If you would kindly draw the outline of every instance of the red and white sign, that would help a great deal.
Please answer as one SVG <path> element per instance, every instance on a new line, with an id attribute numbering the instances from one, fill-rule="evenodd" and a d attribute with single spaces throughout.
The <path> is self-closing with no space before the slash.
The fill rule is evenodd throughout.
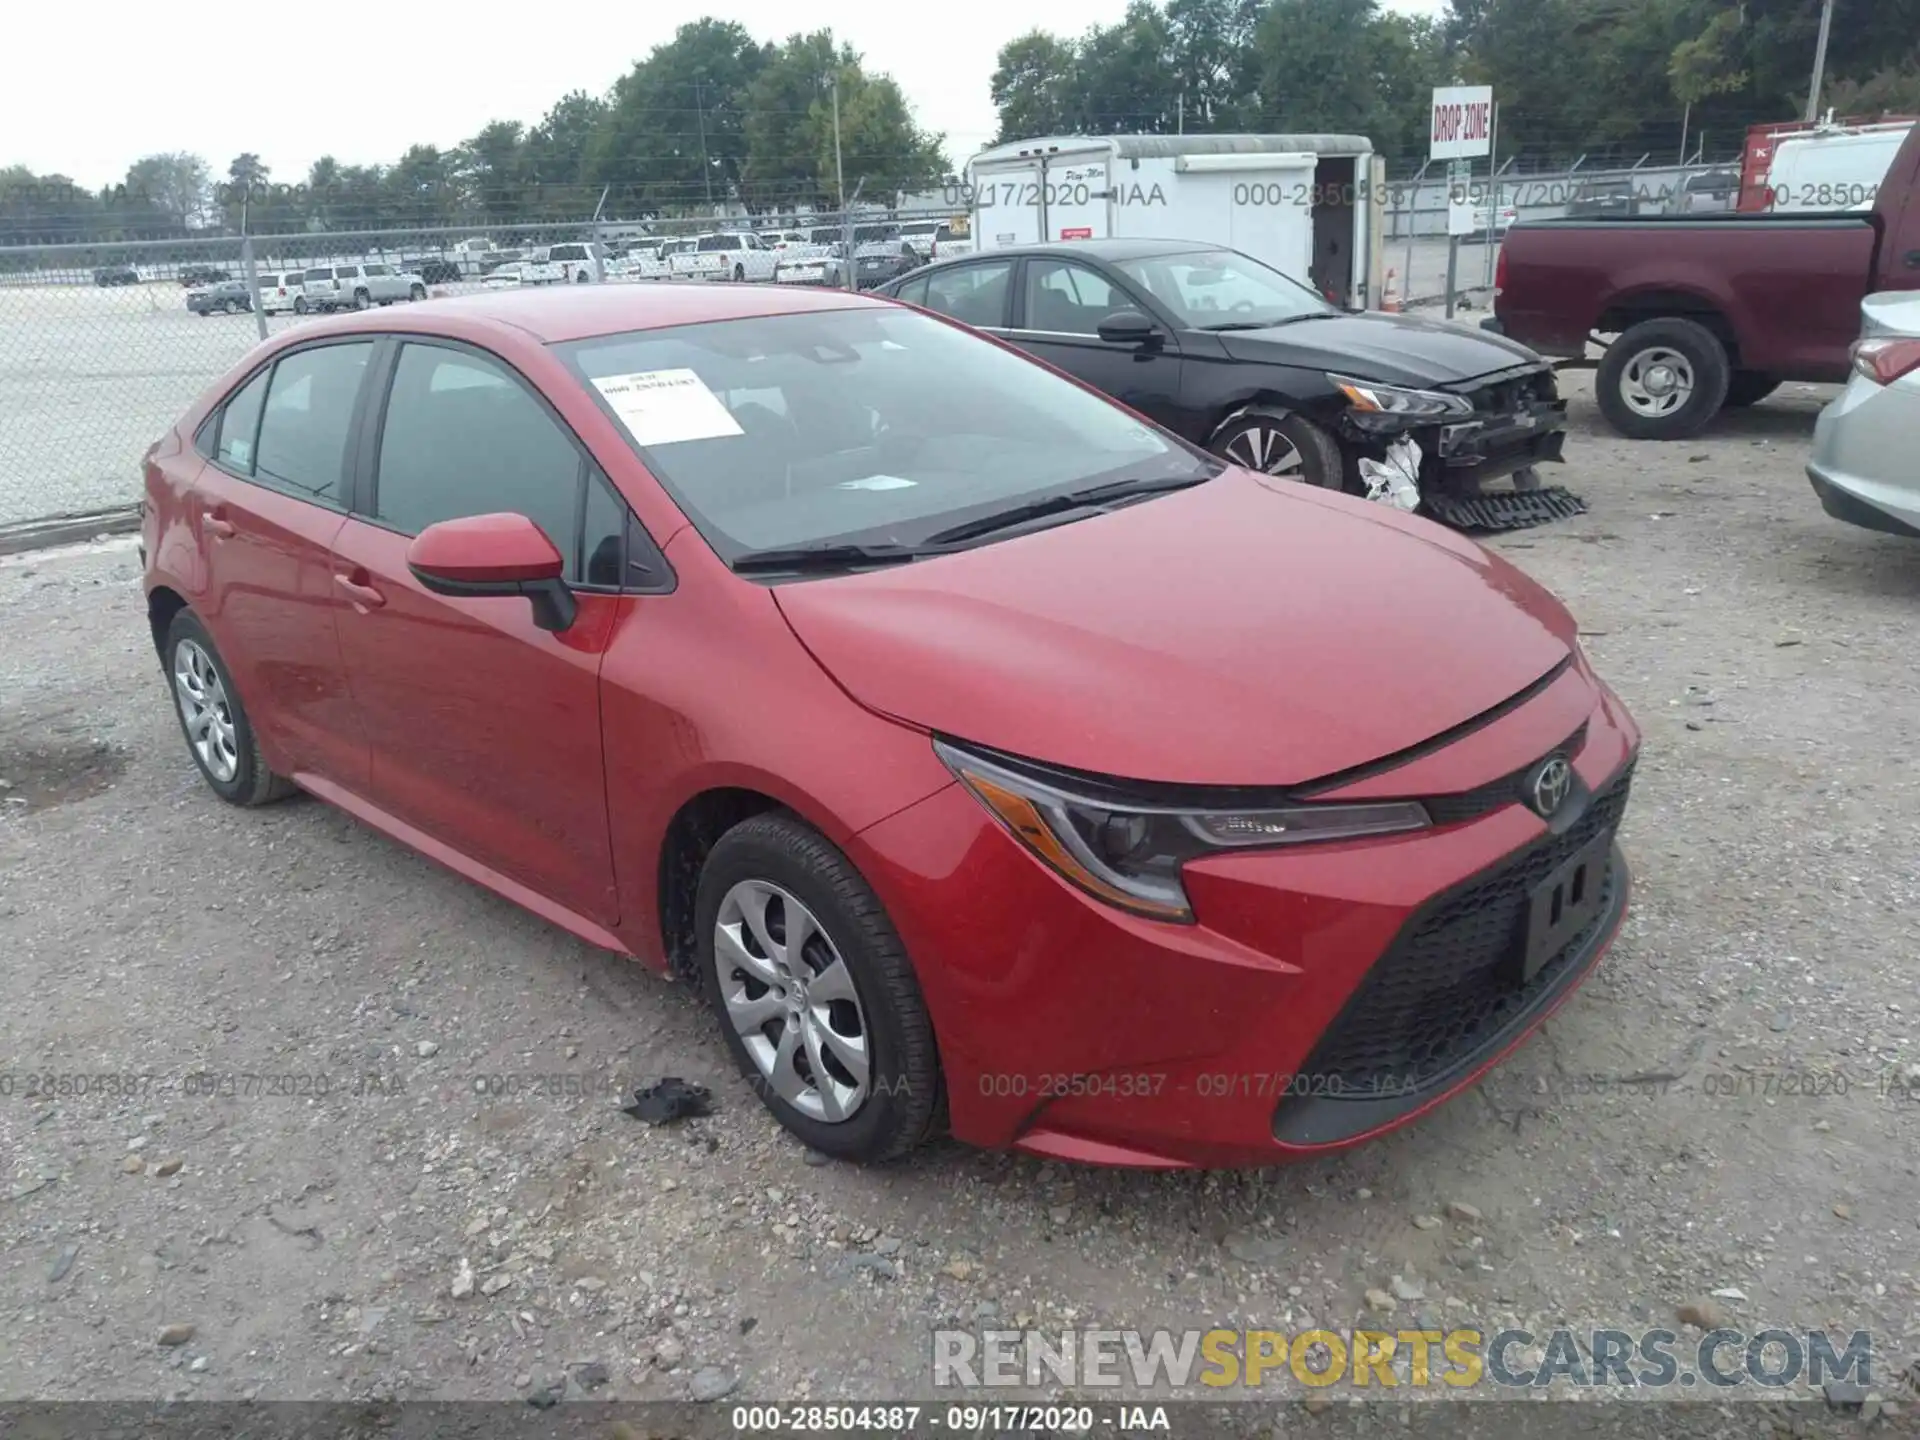
<path id="1" fill-rule="evenodd" d="M 1493 91 L 1489 86 L 1434 87 L 1430 115 L 1430 158 L 1434 160 L 1464 159 L 1487 156 L 1491 151 L 1493 116 Z"/>
<path id="2" fill-rule="evenodd" d="M 1060 240 L 1087 240 L 1093 237 L 1092 227 L 1068 227 L 1060 229 L 1059 236 Z"/>

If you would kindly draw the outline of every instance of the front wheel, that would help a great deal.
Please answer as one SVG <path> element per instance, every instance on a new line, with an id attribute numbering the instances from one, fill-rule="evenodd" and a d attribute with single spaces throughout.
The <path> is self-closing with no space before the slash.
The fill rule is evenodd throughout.
<path id="1" fill-rule="evenodd" d="M 296 315 L 304 316 L 309 312 L 309 306 L 304 296 L 295 299 L 293 308 Z"/>
<path id="2" fill-rule="evenodd" d="M 575 279 L 575 284 L 586 284 L 590 282 L 590 277 L 589 273 L 585 271 L 577 272 Z"/>
<path id="3" fill-rule="evenodd" d="M 1345 489 L 1345 466 L 1338 440 L 1300 415 L 1251 413 L 1227 421 L 1213 436 L 1208 447 L 1218 457 L 1250 470 L 1333 490 Z"/>
<path id="4" fill-rule="evenodd" d="M 354 291 L 352 304 L 354 309 L 364 311 L 370 307 L 371 301 L 370 293 L 363 289 Z"/>
<path id="5" fill-rule="evenodd" d="M 733 278 L 735 282 L 743 282 L 746 278 L 743 264 L 736 264 L 733 271 Z"/>
<path id="6" fill-rule="evenodd" d="M 293 782 L 269 769 L 234 682 L 209 633 L 190 609 L 175 614 L 165 644 L 166 670 L 188 751 L 210 788 L 222 799 L 238 806 L 255 806 L 284 798 L 296 792 Z"/>
<path id="7" fill-rule="evenodd" d="M 927 1137 L 940 1110 L 941 1076 L 932 1025 L 905 949 L 875 894 L 849 860 L 819 833 L 789 813 L 773 811 L 750 818 L 727 832 L 714 846 L 699 877 L 696 911 L 705 989 L 729 1047 L 754 1090 L 783 1126 L 817 1151 L 849 1160 L 873 1163 L 899 1157 Z"/>
<path id="8" fill-rule="evenodd" d="M 1630 328 L 1609 346 L 1595 374 L 1596 401 L 1611 427 L 1628 438 L 1667 441 L 1689 438 L 1705 428 L 1728 397 L 1731 375 L 1726 349 L 1711 331 L 1694 321 L 1676 317 L 1647 320 Z"/>
<path id="9" fill-rule="evenodd" d="M 409 300 L 416 302 L 424 300 L 428 294 L 423 284 L 413 284 L 409 290 Z"/>

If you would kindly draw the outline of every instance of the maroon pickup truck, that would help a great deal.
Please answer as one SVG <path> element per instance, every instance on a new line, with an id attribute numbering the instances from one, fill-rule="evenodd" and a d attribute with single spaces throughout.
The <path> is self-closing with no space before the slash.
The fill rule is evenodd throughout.
<path id="1" fill-rule="evenodd" d="M 1786 380 L 1839 382 L 1848 375 L 1850 344 L 1860 336 L 1860 302 L 1868 293 L 1920 288 L 1920 126 L 1915 127 L 1897 154 L 1870 211 L 1561 219 L 1517 224 L 1506 235 L 1497 268 L 1493 317 L 1483 324 L 1550 356 L 1584 357 L 1590 338 L 1614 335 L 1597 367 L 1596 400 L 1611 426 L 1631 438 L 1681 439 L 1701 430 L 1723 406 L 1753 405 Z"/>

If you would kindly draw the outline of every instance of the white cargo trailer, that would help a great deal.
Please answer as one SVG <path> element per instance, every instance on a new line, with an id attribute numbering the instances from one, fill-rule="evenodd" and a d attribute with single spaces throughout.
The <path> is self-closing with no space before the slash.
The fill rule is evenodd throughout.
<path id="1" fill-rule="evenodd" d="M 1252 255 L 1347 307 L 1377 308 L 1381 291 L 1384 166 L 1367 138 L 1347 135 L 1056 136 L 1007 143 L 982 151 L 969 161 L 966 176 L 974 243 L 980 251 L 1017 245 L 1110 237 L 1190 240 L 1222 244 Z"/>

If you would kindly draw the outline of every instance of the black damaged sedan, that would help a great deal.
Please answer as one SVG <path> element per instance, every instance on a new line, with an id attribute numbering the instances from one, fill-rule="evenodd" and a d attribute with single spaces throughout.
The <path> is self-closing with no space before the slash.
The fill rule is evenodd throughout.
<path id="1" fill-rule="evenodd" d="M 1421 497 L 1474 495 L 1483 482 L 1511 475 L 1519 489 L 1538 485 L 1533 466 L 1561 458 L 1566 413 L 1550 363 L 1524 346 L 1487 332 L 1407 315 L 1344 311 L 1260 261 L 1231 249 L 1180 241 L 1100 240 L 1000 249 L 934 264 L 880 287 L 880 292 L 943 314 L 1008 341 L 1112 396 L 1188 440 L 1242 466 L 1354 493 L 1415 498 L 1399 482 L 1410 481 Z"/>

